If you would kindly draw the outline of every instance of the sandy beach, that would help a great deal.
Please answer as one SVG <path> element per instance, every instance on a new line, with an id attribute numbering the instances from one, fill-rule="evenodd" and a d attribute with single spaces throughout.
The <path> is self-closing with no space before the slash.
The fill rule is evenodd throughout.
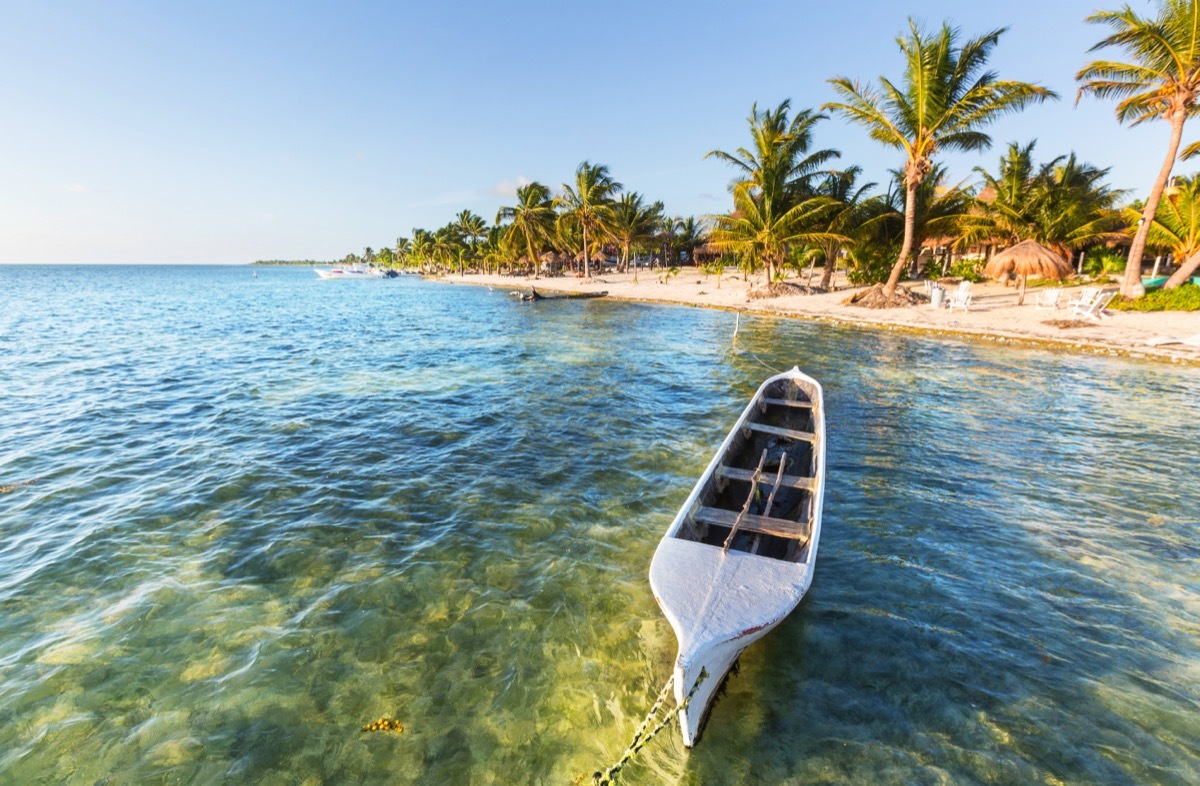
<path id="1" fill-rule="evenodd" d="M 574 277 L 532 278 L 490 274 L 447 275 L 441 281 L 526 291 L 532 284 L 541 292 L 607 292 L 607 297 L 624 300 L 675 304 L 945 335 L 952 335 L 1035 346 L 1051 346 L 1086 352 L 1156 359 L 1177 363 L 1200 364 L 1200 344 L 1167 343 L 1154 346 L 1146 342 L 1165 337 L 1180 339 L 1200 335 L 1200 312 L 1130 312 L 1109 310 L 1101 320 L 1072 320 L 1072 308 L 1062 305 L 1052 311 L 1035 307 L 1038 289 L 1027 290 L 1024 305 L 1018 307 L 1016 288 L 992 282 L 974 284 L 972 302 L 968 311 L 927 306 L 878 310 L 845 305 L 843 301 L 862 288 L 849 286 L 839 274 L 834 292 L 750 300 L 746 297 L 750 288 L 762 285 L 758 275 L 748 283 L 740 274 L 723 276 L 718 287 L 717 280 L 688 267 L 664 284 L 654 272 L 641 271 L 635 284 L 632 273 L 619 274 L 607 272 L 588 281 Z M 1080 286 L 1065 287 L 1059 302 L 1064 304 L 1079 294 Z M 921 282 L 906 282 L 901 285 L 920 290 Z M 1065 327 L 1054 323 L 1073 323 Z"/>

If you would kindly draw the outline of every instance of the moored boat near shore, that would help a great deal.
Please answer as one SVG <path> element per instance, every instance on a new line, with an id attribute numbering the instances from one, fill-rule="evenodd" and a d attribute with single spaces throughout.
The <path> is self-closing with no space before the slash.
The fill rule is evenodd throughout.
<path id="1" fill-rule="evenodd" d="M 535 301 L 565 299 L 592 299 L 604 297 L 608 294 L 607 291 L 591 292 L 571 292 L 553 291 L 548 293 L 544 292 L 539 292 L 536 288 L 531 286 L 528 292 L 518 291 L 511 293 L 523 301 Z"/>
<path id="2" fill-rule="evenodd" d="M 650 566 L 650 581 L 654 595 L 676 633 L 679 648 L 673 675 L 677 705 L 688 704 L 678 712 L 684 745 L 691 748 L 696 742 L 716 691 L 736 659 L 745 649 L 779 624 L 798 604 L 811 584 L 821 527 L 825 438 L 822 388 L 818 382 L 795 369 L 766 379 L 729 433 L 660 542 Z"/>
<path id="3" fill-rule="evenodd" d="M 372 279 L 383 278 L 385 274 L 382 270 L 369 266 L 356 264 L 349 266 L 340 265 L 328 269 L 320 268 L 313 268 L 317 275 L 323 279 Z"/>

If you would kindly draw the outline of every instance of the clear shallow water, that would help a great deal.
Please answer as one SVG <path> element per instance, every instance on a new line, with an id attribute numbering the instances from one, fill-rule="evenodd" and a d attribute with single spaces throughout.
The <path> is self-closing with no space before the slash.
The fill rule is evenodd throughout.
<path id="1" fill-rule="evenodd" d="M 0 783 L 563 783 L 615 761 L 669 672 L 675 640 L 652 600 L 645 575 L 656 542 L 741 406 L 768 371 L 796 363 L 825 383 L 830 434 L 825 527 L 814 589 L 792 618 L 747 653 L 695 752 L 684 753 L 673 728 L 648 747 L 626 779 L 637 784 L 964 783 L 1193 783 L 1200 779 L 1200 480 L 1194 470 L 1200 373 L 1160 365 L 959 343 L 786 321 L 743 319 L 736 342 L 730 313 L 602 302 L 520 304 L 499 292 L 418 281 L 319 282 L 309 270 L 243 268 L 0 268 L 0 486 L 35 481 L 0 495 Z M 405 734 L 360 734 L 359 726 L 383 715 L 404 721 Z"/>

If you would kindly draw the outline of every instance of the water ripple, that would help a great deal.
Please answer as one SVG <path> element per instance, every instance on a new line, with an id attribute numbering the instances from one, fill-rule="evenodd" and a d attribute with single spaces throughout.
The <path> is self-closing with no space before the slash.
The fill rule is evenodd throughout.
<path id="1" fill-rule="evenodd" d="M 518 303 L 498 292 L 415 281 L 322 283 L 307 270 L 223 268 L 38 268 L 0 267 L 0 485 L 15 485 L 0 498 L 0 780 L 13 782 L 562 783 L 616 760 L 669 670 L 675 641 L 651 598 L 644 573 L 658 538 L 744 401 L 770 369 L 799 365 L 826 383 L 829 430 L 826 524 L 817 579 L 801 610 L 744 657 L 697 750 L 688 755 L 665 733 L 629 772 L 636 783 L 979 782 L 1179 783 L 1200 781 L 1200 578 L 1194 409 L 1200 378 L 1193 370 L 758 318 L 743 320 L 736 340 L 728 313 L 617 303 Z M 404 721 L 405 735 L 360 735 L 358 726 L 384 714 Z"/>

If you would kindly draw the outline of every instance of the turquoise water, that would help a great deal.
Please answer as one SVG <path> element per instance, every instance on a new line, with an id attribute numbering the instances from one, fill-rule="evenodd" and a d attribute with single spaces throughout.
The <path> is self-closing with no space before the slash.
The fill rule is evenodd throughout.
<path id="1" fill-rule="evenodd" d="M 626 777 L 631 784 L 966 783 L 1194 783 L 1200 780 L 1200 478 L 1195 471 L 1200 373 L 1164 365 L 954 342 L 788 321 L 744 318 L 735 342 L 731 313 L 600 301 L 519 303 L 499 292 L 416 280 L 322 282 L 305 269 L 164 267 L 0 267 L 0 512 L 0 783 L 561 784 L 614 762 L 669 673 L 675 643 L 651 596 L 645 575 L 657 540 L 746 399 L 770 370 L 796 364 L 825 383 L 830 434 L 825 524 L 814 588 L 793 616 L 744 656 L 696 751 L 683 751 L 674 728 L 650 745 Z M 402 720 L 405 733 L 362 734 L 358 727 L 383 716 Z"/>

